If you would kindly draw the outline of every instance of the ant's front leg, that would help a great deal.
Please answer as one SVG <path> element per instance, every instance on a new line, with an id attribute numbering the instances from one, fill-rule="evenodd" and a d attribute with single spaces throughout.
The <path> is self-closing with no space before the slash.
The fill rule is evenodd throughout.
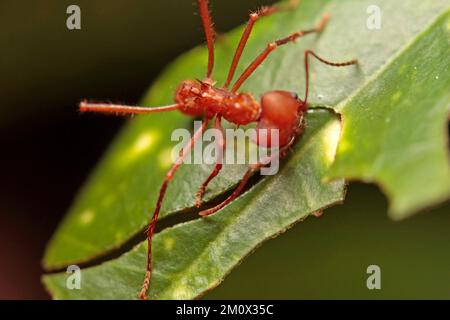
<path id="1" fill-rule="evenodd" d="M 270 165 L 276 157 L 279 160 L 285 157 L 294 143 L 297 137 L 294 136 L 287 145 L 283 146 L 276 152 L 272 154 L 256 164 L 250 165 L 244 176 L 238 186 L 229 197 L 219 204 L 214 207 L 202 211 L 198 214 L 204 217 L 211 215 L 220 210 L 228 204 L 235 200 L 243 191 L 249 180 L 253 175 L 257 171 L 266 166 Z"/>
<path id="2" fill-rule="evenodd" d="M 216 141 L 215 141 L 217 149 L 216 148 L 217 155 L 216 160 L 216 164 L 213 170 L 210 175 L 203 183 L 196 194 L 195 204 L 198 209 L 201 206 L 203 197 L 207 187 L 210 182 L 218 175 L 221 170 L 223 166 L 223 156 L 225 149 L 225 145 L 226 145 L 221 121 L 222 119 L 220 115 L 217 115 L 215 122 L 215 127 L 220 133 L 219 137 L 216 137 Z"/>

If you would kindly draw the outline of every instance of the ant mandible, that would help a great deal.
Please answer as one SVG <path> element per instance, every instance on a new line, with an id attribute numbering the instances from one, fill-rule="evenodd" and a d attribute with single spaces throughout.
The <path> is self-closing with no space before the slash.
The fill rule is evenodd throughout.
<path id="1" fill-rule="evenodd" d="M 236 50 L 225 84 L 218 88 L 212 78 L 214 63 L 214 43 L 215 33 L 209 9 L 208 0 L 198 0 L 198 5 L 208 48 L 208 65 L 205 80 L 188 80 L 181 83 L 175 93 L 175 104 L 166 106 L 150 108 L 120 105 L 81 102 L 79 111 L 112 114 L 144 114 L 177 110 L 191 116 L 203 116 L 202 124 L 182 151 L 168 172 L 161 187 L 151 222 L 147 230 L 148 252 L 145 278 L 139 295 L 140 299 L 146 299 L 146 294 L 149 288 L 151 276 L 152 238 L 165 193 L 169 183 L 178 169 L 197 141 L 202 135 L 210 121 L 215 119 L 215 128 L 222 133 L 216 141 L 219 151 L 218 160 L 212 172 L 200 187 L 196 195 L 196 206 L 200 207 L 204 193 L 208 185 L 218 174 L 222 168 L 222 160 L 225 144 L 222 126 L 222 118 L 237 125 L 245 125 L 253 122 L 257 123 L 257 131 L 263 129 L 279 129 L 279 149 L 265 160 L 250 166 L 237 187 L 228 198 L 221 203 L 199 213 L 203 217 L 213 214 L 234 200 L 243 190 L 250 177 L 257 171 L 271 161 L 275 157 L 283 158 L 303 131 L 303 119 L 307 109 L 307 104 L 309 84 L 309 64 L 308 59 L 311 55 L 321 62 L 330 66 L 339 67 L 356 64 L 358 60 L 336 63 L 323 59 L 311 50 L 306 50 L 304 54 L 305 74 L 306 80 L 304 100 L 299 99 L 297 95 L 291 92 L 278 90 L 264 93 L 258 103 L 251 94 L 237 91 L 249 77 L 274 50 L 280 46 L 293 42 L 298 38 L 308 34 L 322 32 L 330 16 L 325 15 L 321 21 L 315 28 L 292 33 L 288 36 L 270 43 L 250 64 L 230 89 L 229 88 L 242 54 L 256 21 L 262 17 L 268 16 L 283 9 L 295 6 L 297 1 L 290 1 L 287 7 L 276 6 L 264 7 L 256 12 L 251 13 Z M 271 142 L 267 140 L 263 147 L 271 148 Z M 255 143 L 260 145 L 258 138 Z"/>

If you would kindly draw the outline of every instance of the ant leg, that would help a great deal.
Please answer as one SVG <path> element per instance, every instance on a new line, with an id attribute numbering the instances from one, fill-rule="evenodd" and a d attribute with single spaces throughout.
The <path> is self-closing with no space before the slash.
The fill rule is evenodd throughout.
<path id="1" fill-rule="evenodd" d="M 266 48 L 247 68 L 236 82 L 232 88 L 231 92 L 236 92 L 247 79 L 276 48 L 294 41 L 303 36 L 313 33 L 320 33 L 324 28 L 329 19 L 329 15 L 324 15 L 321 21 L 315 28 L 301 31 L 293 33 L 287 37 L 280 39 L 270 43 Z"/>
<path id="2" fill-rule="evenodd" d="M 278 12 L 282 10 L 293 9 L 298 5 L 298 0 L 292 0 L 284 5 L 265 7 L 260 8 L 258 11 L 251 13 L 245 29 L 242 35 L 234 56 L 228 75 L 227 79 L 223 87 L 228 88 L 233 78 L 238 64 L 245 47 L 253 29 L 254 25 L 256 21 L 263 17 L 268 16 L 274 13 Z"/>
<path id="3" fill-rule="evenodd" d="M 211 77 L 214 65 L 214 42 L 215 32 L 210 13 L 209 9 L 208 0 L 198 0 L 199 11 L 202 22 L 205 35 L 207 43 L 208 51 L 208 67 L 206 77 L 208 79 L 212 78 Z"/>
<path id="4" fill-rule="evenodd" d="M 218 211 L 230 203 L 239 196 L 250 178 L 253 174 L 259 168 L 255 167 L 250 167 L 245 174 L 237 188 L 236 188 L 230 196 L 221 203 L 214 207 L 199 212 L 199 215 L 205 217 L 210 215 Z"/>
<path id="5" fill-rule="evenodd" d="M 215 213 L 237 198 L 242 192 L 248 181 L 256 171 L 265 166 L 266 166 L 272 162 L 274 158 L 279 157 L 279 160 L 283 158 L 287 155 L 288 151 L 295 141 L 297 136 L 294 136 L 288 144 L 284 146 L 277 152 L 267 157 L 260 162 L 249 166 L 249 167 L 237 188 L 233 192 L 230 196 L 221 203 L 211 208 L 202 211 L 198 214 L 205 217 Z"/>
<path id="6" fill-rule="evenodd" d="M 196 142 L 202 135 L 207 126 L 209 119 L 204 119 L 200 128 L 196 131 L 191 139 L 187 145 L 183 149 L 180 155 L 167 173 L 164 181 L 160 189 L 159 195 L 153 215 L 151 222 L 147 230 L 147 238 L 148 246 L 147 259 L 146 272 L 143 284 L 139 296 L 142 300 L 146 300 L 146 294 L 148 290 L 150 283 L 151 278 L 151 274 L 152 240 L 152 236 L 153 236 L 156 224 L 161 207 L 164 196 L 169 183 L 172 180 L 173 176 L 181 165 L 186 157 L 190 151 L 194 146 Z"/>
<path id="7" fill-rule="evenodd" d="M 160 107 L 156 107 L 152 108 L 148 107 L 139 107 L 133 106 L 119 105 L 100 103 L 89 103 L 84 101 L 80 103 L 79 108 L 80 112 L 94 112 L 108 114 L 144 114 L 162 112 L 175 110 L 179 109 L 179 105 L 171 105 Z"/>
<path id="8" fill-rule="evenodd" d="M 343 62 L 338 63 L 329 61 L 322 58 L 312 51 L 310 50 L 306 50 L 305 53 L 305 79 L 306 77 L 305 94 L 304 102 L 306 105 L 308 96 L 309 88 L 309 55 L 311 55 L 321 62 L 330 66 L 339 67 L 347 66 L 357 64 L 359 60 L 355 59 L 349 61 Z"/>
<path id="9" fill-rule="evenodd" d="M 220 136 L 216 142 L 218 154 L 216 164 L 213 170 L 207 179 L 203 183 L 200 187 L 196 195 L 196 200 L 195 204 L 198 209 L 201 205 L 203 196 L 209 183 L 218 175 L 221 170 L 223 166 L 223 155 L 225 147 L 225 142 L 222 125 L 221 120 L 221 116 L 217 116 L 215 123 L 215 128 L 221 132 Z"/>

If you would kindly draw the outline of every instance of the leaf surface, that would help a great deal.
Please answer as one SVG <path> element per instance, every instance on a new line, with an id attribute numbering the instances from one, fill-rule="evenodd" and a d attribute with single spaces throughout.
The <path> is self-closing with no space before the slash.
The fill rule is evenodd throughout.
<path id="1" fill-rule="evenodd" d="M 447 126 L 450 110 L 450 16 L 448 12 L 417 38 L 375 78 L 348 100 L 339 105 L 336 109 L 342 114 L 343 132 L 339 145 L 337 157 L 331 171 L 332 176 L 363 180 L 379 184 L 390 199 L 390 215 L 397 220 L 425 208 L 448 199 L 450 195 L 450 169 Z"/>
<path id="2" fill-rule="evenodd" d="M 283 232 L 294 223 L 323 208 L 343 200 L 344 181 L 340 180 L 330 183 L 324 182 L 324 176 L 332 162 L 340 130 L 340 124 L 336 115 L 324 110 L 318 110 L 309 114 L 307 121 L 308 130 L 302 140 L 295 146 L 294 151 L 284 162 L 279 174 L 267 177 L 234 202 L 218 213 L 207 218 L 199 219 L 167 229 L 157 234 L 154 239 L 154 270 L 150 298 L 155 299 L 190 299 L 198 297 L 219 284 L 225 276 L 233 268 L 248 254 L 264 241 Z M 147 247 L 145 242 L 119 258 L 94 267 L 82 270 L 82 289 L 72 290 L 66 288 L 67 273 L 47 276 L 43 279 L 47 287 L 56 299 L 136 299 L 144 275 Z"/>
<path id="3" fill-rule="evenodd" d="M 305 0 L 297 10 L 278 14 L 258 22 L 249 44 L 243 56 L 238 73 L 271 41 L 298 30 L 309 28 L 318 23 L 325 12 L 331 13 L 331 19 L 323 34 L 305 37 L 293 44 L 280 48 L 255 73 L 244 86 L 242 90 L 251 92 L 257 97 L 269 90 L 279 89 L 297 91 L 301 97 L 304 90 L 303 52 L 308 48 L 329 59 L 336 61 L 358 58 L 360 62 L 358 69 L 354 67 L 334 69 L 315 62 L 311 63 L 311 106 L 326 106 L 344 112 L 347 97 L 351 97 L 378 80 L 386 66 L 392 65 L 402 51 L 410 49 L 410 44 L 423 38 L 424 34 L 437 27 L 436 20 L 441 21 L 449 5 L 449 0 L 404 1 L 374 0 L 361 1 L 347 0 L 337 1 Z M 189 120 L 177 113 L 138 117 L 130 122 L 118 136 L 77 197 L 73 206 L 50 242 L 43 262 L 47 269 L 63 267 L 69 264 L 85 262 L 121 246 L 134 235 L 140 232 L 148 222 L 165 172 L 170 164 L 170 151 L 173 145 L 170 139 L 172 130 L 183 127 L 190 128 Z M 153 86 L 143 101 L 143 105 L 164 105 L 171 102 L 173 93 L 179 81 L 190 78 L 202 78 L 206 67 L 206 52 L 204 48 L 195 48 L 175 61 Z M 161 218 L 192 207 L 196 190 L 212 167 L 200 165 L 185 166 L 179 171 L 169 187 Z M 217 62 L 214 76 L 221 83 L 224 79 L 242 28 L 230 32 L 217 47 Z M 293 222 L 322 207 L 330 205 L 342 197 L 342 180 L 337 180 L 340 187 L 328 189 L 328 203 L 313 193 L 309 199 L 310 204 L 298 204 L 297 216 L 291 217 Z M 207 199 L 211 199 L 231 188 L 242 177 L 243 167 L 230 165 L 219 175 L 207 194 Z M 382 11 L 382 30 L 369 30 L 366 25 L 368 15 L 366 10 L 369 5 L 377 5 Z M 328 153 L 321 154 L 322 162 L 333 161 L 335 140 L 329 140 Z M 310 180 L 306 176 L 300 176 L 295 191 L 315 190 L 303 184 Z M 202 237 L 210 240 L 216 233 L 212 230 L 208 236 L 197 230 L 195 234 L 188 235 L 197 241 Z M 313 172 L 314 164 L 305 162 L 309 167 L 308 176 L 321 177 L 323 172 Z M 168 289 L 155 289 L 157 297 L 169 297 Z M 278 225 L 276 216 L 270 234 L 275 234 L 274 229 L 284 230 L 285 224 Z M 271 201 L 274 212 L 282 201 Z M 216 283 L 222 279 L 224 272 L 218 272 Z M 128 292 L 134 292 L 134 282 L 130 282 Z M 235 262 L 243 258 L 243 254 L 236 254 Z M 192 225 L 202 225 L 207 222 L 195 221 Z M 279 179 L 290 179 L 281 173 Z M 198 293 L 190 292 L 185 296 L 194 296 Z M 265 237 L 255 237 L 256 243 Z M 140 265 L 140 271 L 143 275 L 144 266 Z M 211 253 L 208 246 L 204 254 Z M 183 225 L 173 230 L 182 230 Z M 335 171 L 336 175 L 346 173 Z M 230 242 L 230 248 L 237 245 Z M 314 207 L 311 203 L 321 204 Z M 195 259 L 194 253 L 190 259 Z"/>

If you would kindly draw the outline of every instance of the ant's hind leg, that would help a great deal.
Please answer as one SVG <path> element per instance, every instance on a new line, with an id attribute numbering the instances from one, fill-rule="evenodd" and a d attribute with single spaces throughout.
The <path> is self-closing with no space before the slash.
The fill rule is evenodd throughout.
<path id="1" fill-rule="evenodd" d="M 175 110 L 179 110 L 179 105 L 175 104 L 166 106 L 158 107 L 143 107 L 123 105 L 119 105 L 103 103 L 91 103 L 84 101 L 79 104 L 79 112 L 91 112 L 107 114 L 125 115 L 138 114 L 145 114 L 163 112 Z"/>
<path id="2" fill-rule="evenodd" d="M 147 257 L 146 272 L 141 291 L 139 295 L 140 299 L 145 300 L 146 298 L 146 294 L 149 288 L 151 279 L 152 269 L 152 239 L 162 204 L 168 185 L 176 172 L 182 164 L 184 160 L 194 146 L 197 140 L 201 137 L 207 126 L 209 119 L 204 119 L 200 128 L 195 132 L 193 136 L 189 142 L 183 149 L 181 155 L 180 155 L 167 173 L 164 181 L 160 189 L 159 196 L 155 208 L 151 222 L 146 232 L 147 236 L 148 249 L 147 250 Z"/>
<path id="3" fill-rule="evenodd" d="M 217 147 L 216 152 L 218 153 L 216 158 L 216 164 L 213 170 L 207 179 L 203 183 L 200 187 L 196 195 L 195 205 L 198 209 L 201 206 L 203 197 L 207 187 L 210 182 L 218 175 L 221 170 L 223 166 L 223 155 L 225 148 L 225 142 L 222 125 L 221 120 L 221 116 L 216 116 L 215 127 L 220 133 L 220 135 L 215 142 Z"/>

